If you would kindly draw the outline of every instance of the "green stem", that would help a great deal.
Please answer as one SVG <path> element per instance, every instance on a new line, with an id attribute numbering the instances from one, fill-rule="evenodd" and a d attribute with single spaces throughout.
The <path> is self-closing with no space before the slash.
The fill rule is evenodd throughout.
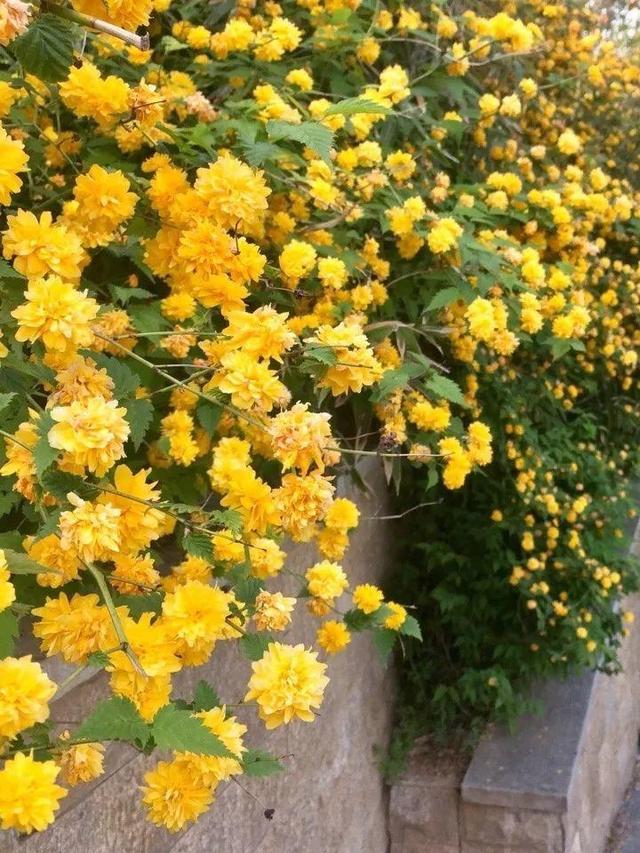
<path id="1" fill-rule="evenodd" d="M 125 633 L 114 603 L 107 583 L 103 574 L 91 564 L 86 564 L 89 571 L 92 575 L 97 584 L 113 625 L 117 637 L 120 642 L 122 649 L 126 654 L 135 670 L 142 675 L 146 674 L 138 659 L 131 648 Z"/>
<path id="2" fill-rule="evenodd" d="M 44 0 L 41 4 L 41 10 L 59 17 L 117 38 L 141 50 L 149 50 L 149 34 L 140 35 L 93 16 L 87 15 L 65 7 Z"/>

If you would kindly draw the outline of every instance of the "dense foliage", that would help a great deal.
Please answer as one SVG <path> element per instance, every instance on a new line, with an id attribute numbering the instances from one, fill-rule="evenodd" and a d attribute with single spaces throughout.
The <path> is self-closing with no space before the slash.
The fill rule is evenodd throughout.
<path id="1" fill-rule="evenodd" d="M 256 712 L 268 728 L 314 720 L 329 680 L 321 657 L 344 651 L 353 631 L 369 630 L 384 657 L 405 637 L 407 701 L 432 725 L 518 711 L 525 678 L 573 664 L 615 666 L 615 647 L 623 627 L 619 599 L 635 582 L 634 569 L 618 554 L 637 429 L 637 194 L 629 176 L 637 169 L 632 119 L 640 72 L 631 53 L 598 29 L 596 14 L 571 3 L 514 2 L 406 4 L 353 0 L 218 3 L 147 0 L 74 0 L 71 5 L 0 0 L 0 210 L 2 235 L 0 404 L 2 420 L 0 630 L 0 734 L 6 745 L 0 777 L 0 825 L 26 832 L 47 828 L 69 787 L 101 775 L 104 741 L 125 740 L 143 752 L 170 752 L 146 774 L 142 796 L 151 820 L 176 832 L 210 808 L 218 783 L 242 773 L 264 776 L 281 768 L 276 758 L 244 744 L 247 716 Z M 335 474 L 352 472 L 364 455 L 377 455 L 406 509 L 413 549 L 387 600 L 371 583 L 351 587 L 341 564 L 359 509 L 335 493 Z M 49 704 L 59 688 L 14 641 L 26 632 L 69 665 L 106 669 L 112 694 L 72 733 L 49 721 Z M 218 643 L 232 643 L 253 662 L 245 699 L 231 715 L 224 684 L 201 683 L 191 701 L 172 699 L 172 676 L 210 660 Z M 284 540 L 315 543 L 318 560 L 304 572 L 296 598 L 279 593 L 277 575 L 288 572 Z M 316 651 L 278 639 L 303 609 L 319 621 Z M 420 627 L 409 609 L 415 603 L 428 642 L 419 647 Z"/>

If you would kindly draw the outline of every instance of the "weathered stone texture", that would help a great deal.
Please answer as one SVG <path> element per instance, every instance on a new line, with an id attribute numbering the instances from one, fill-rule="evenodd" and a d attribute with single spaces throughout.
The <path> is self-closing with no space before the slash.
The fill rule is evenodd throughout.
<path id="1" fill-rule="evenodd" d="M 174 836 L 145 820 L 138 790 L 145 769 L 156 762 L 158 757 L 146 758 L 127 747 L 115 746 L 109 748 L 108 773 L 92 786 L 74 790 L 57 822 L 47 832 L 8 844 L 1 853 L 110 853 L 113 849 L 130 853 L 333 853 L 388 853 L 386 789 L 376 766 L 374 747 L 385 748 L 390 731 L 394 689 L 392 673 L 382 665 L 368 635 L 355 636 L 347 650 L 329 661 L 331 679 L 321 711 L 313 725 L 298 723 L 267 733 L 249 709 L 239 709 L 238 716 L 250 725 L 246 742 L 284 757 L 287 772 L 266 780 L 241 778 L 220 787 L 213 807 L 192 827 Z M 388 512 L 380 471 L 368 465 L 365 474 L 372 491 L 366 495 L 342 483 L 341 490 L 358 502 L 363 517 L 344 562 L 351 583 L 381 581 L 392 559 L 392 521 L 377 522 L 366 518 Z M 199 678 L 211 680 L 227 702 L 236 703 L 245 693 L 251 664 L 240 655 L 234 643 L 223 643 L 218 646 L 209 665 L 180 673 L 174 681 L 177 695 L 190 696 Z M 54 703 L 53 719 L 79 720 L 107 690 L 102 675 L 92 678 Z M 318 623 L 305 615 L 301 602 L 296 625 L 286 636 L 286 643 L 312 643 Z M 309 546 L 292 547 L 288 567 L 301 573 L 319 557 Z M 280 587 L 290 593 L 298 592 L 300 580 L 287 576 Z M 265 808 L 276 809 L 271 822 L 264 817 Z"/>

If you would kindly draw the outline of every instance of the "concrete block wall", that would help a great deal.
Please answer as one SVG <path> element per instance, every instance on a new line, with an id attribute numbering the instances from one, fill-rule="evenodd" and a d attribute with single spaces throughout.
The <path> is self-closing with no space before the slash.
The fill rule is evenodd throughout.
<path id="1" fill-rule="evenodd" d="M 174 835 L 156 827 L 145 819 L 139 789 L 145 770 L 158 760 L 158 756 L 146 758 L 126 745 L 114 744 L 107 748 L 106 773 L 92 784 L 76 787 L 64 801 L 57 821 L 45 832 L 18 839 L 5 833 L 0 840 L 0 853 L 139 853 L 352 853 L 388 853 L 387 792 L 376 766 L 375 747 L 385 748 L 391 730 L 394 682 L 391 671 L 383 666 L 368 635 L 355 635 L 348 649 L 329 660 L 330 681 L 318 719 L 311 725 L 300 722 L 268 733 L 250 709 L 238 709 L 238 716 L 250 725 L 246 743 L 284 757 L 287 772 L 267 779 L 243 779 L 220 786 L 213 806 L 194 826 Z M 361 471 L 371 490 L 367 495 L 342 480 L 338 489 L 358 503 L 363 518 L 343 564 L 352 584 L 381 581 L 392 559 L 393 521 L 366 520 L 389 512 L 381 469 L 369 464 Z M 243 697 L 251 668 L 233 643 L 219 644 L 209 665 L 181 672 L 175 680 L 176 694 L 191 698 L 195 684 L 203 677 L 215 685 L 222 698 L 233 704 Z M 52 704 L 52 720 L 79 721 L 108 692 L 103 674 L 97 674 L 74 687 Z M 286 636 L 286 642 L 312 643 L 318 623 L 306 615 L 303 603 L 299 603 L 296 625 Z M 319 558 L 309 546 L 292 547 L 288 567 L 301 573 Z M 292 595 L 299 590 L 300 580 L 284 577 L 280 588 Z M 263 816 L 266 808 L 276 809 L 270 822 Z M 54 675 L 64 677 L 64 668 Z"/>

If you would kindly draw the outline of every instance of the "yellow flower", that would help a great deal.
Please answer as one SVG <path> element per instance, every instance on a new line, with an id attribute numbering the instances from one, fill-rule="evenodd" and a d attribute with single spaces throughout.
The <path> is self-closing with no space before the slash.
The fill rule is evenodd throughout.
<path id="1" fill-rule="evenodd" d="M 147 478 L 150 474 L 150 469 L 142 469 L 134 474 L 128 466 L 123 464 L 116 467 L 113 478 L 113 488 L 121 494 L 115 494 L 111 491 L 102 493 L 97 502 L 107 504 L 119 510 L 118 527 L 122 551 L 126 553 L 137 553 L 143 550 L 162 535 L 165 514 L 149 505 L 160 500 L 160 492 L 154 488 L 156 484 L 147 482 Z"/>
<path id="2" fill-rule="evenodd" d="M 258 594 L 255 603 L 254 623 L 259 631 L 283 631 L 290 623 L 292 614 L 297 599 L 283 596 L 280 592 L 270 593 L 264 590 Z"/>
<path id="3" fill-rule="evenodd" d="M 313 596 L 331 602 L 342 594 L 348 586 L 348 580 L 346 575 L 339 564 L 324 560 L 314 565 L 306 571 L 305 576 L 309 593 Z"/>
<path id="4" fill-rule="evenodd" d="M 12 311 L 12 315 L 18 322 L 17 340 L 34 342 L 41 339 L 47 349 L 63 353 L 68 356 L 74 355 L 78 348 L 90 346 L 93 340 L 91 324 L 97 315 L 98 306 L 95 300 L 87 296 L 87 292 L 78 291 L 72 284 L 64 281 L 55 275 L 46 279 L 40 278 L 31 280 L 25 293 L 27 301 Z"/>
<path id="5" fill-rule="evenodd" d="M 177 639 L 182 640 L 189 646 L 194 646 L 199 640 L 214 640 L 219 639 L 225 628 L 227 618 L 230 614 L 229 604 L 232 597 L 218 588 L 210 586 L 198 581 L 188 581 L 166 595 L 162 607 L 163 622 L 167 628 Z"/>
<path id="6" fill-rule="evenodd" d="M 75 509 L 62 512 L 59 519 L 60 537 L 63 550 L 70 550 L 86 563 L 111 560 L 120 550 L 121 542 L 119 526 L 121 511 L 109 503 L 93 503 L 82 499 L 70 492 L 66 497 Z"/>
<path id="7" fill-rule="evenodd" d="M 270 525 L 278 525 L 281 520 L 281 512 L 276 503 L 275 496 L 268 484 L 255 475 L 252 469 L 246 468 L 234 473 L 228 485 L 228 491 L 221 500 L 221 504 L 226 507 L 237 510 L 242 514 L 245 530 L 260 534 L 264 533 Z"/>
<path id="8" fill-rule="evenodd" d="M 314 268 L 316 263 L 317 255 L 316 250 L 308 243 L 297 240 L 292 240 L 285 246 L 280 255 L 279 260 L 279 265 L 290 286 L 295 287 L 302 278 L 309 275 Z"/>
<path id="9" fill-rule="evenodd" d="M 354 606 L 366 614 L 371 614 L 378 610 L 385 599 L 381 590 L 375 586 L 370 584 L 362 584 L 355 587 L 352 598 Z"/>
<path id="10" fill-rule="evenodd" d="M 55 813 L 59 807 L 59 800 L 67 794 L 66 790 L 55 783 L 60 770 L 52 760 L 41 762 L 37 761 L 30 755 L 18 753 L 15 757 L 8 759 L 0 773 L 0 824 L 3 830 L 15 829 L 28 834 L 34 830 L 42 831 L 53 822 Z"/>
<path id="11" fill-rule="evenodd" d="M 493 336 L 495 329 L 495 322 L 494 307 L 488 300 L 481 297 L 476 297 L 468 307 L 465 314 L 471 335 L 478 340 L 487 341 Z"/>
<path id="12" fill-rule="evenodd" d="M 130 183 L 121 171 L 108 172 L 95 163 L 86 174 L 79 176 L 76 180 L 74 190 L 74 201 L 70 203 L 69 208 L 65 207 L 65 221 L 80 235 L 84 245 L 91 247 L 105 245 L 113 239 L 114 233 L 119 226 L 132 216 L 137 200 L 136 194 L 129 191 Z"/>
<path id="13" fill-rule="evenodd" d="M 198 170 L 194 188 L 196 194 L 203 206 L 203 212 L 222 228 L 237 230 L 245 234 L 252 234 L 259 231 L 267 209 L 267 199 L 271 192 L 264 179 L 262 171 L 253 169 L 233 156 L 224 153 L 213 163 Z"/>
<path id="14" fill-rule="evenodd" d="M 357 527 L 360 513 L 355 503 L 346 498 L 337 498 L 332 503 L 324 519 L 326 526 L 335 530 L 348 530 Z"/>
<path id="15" fill-rule="evenodd" d="M 110 576 L 110 581 L 116 590 L 124 595 L 143 595 L 160 584 L 160 576 L 155 568 L 153 557 L 149 555 L 118 554 L 114 559 L 114 568 Z"/>
<path id="16" fill-rule="evenodd" d="M 256 701 L 259 708 L 259 715 L 269 730 L 291 722 L 297 718 L 310 723 L 315 719 L 314 708 L 318 708 L 322 702 L 325 688 L 329 680 L 324 674 L 327 665 L 318 662 L 316 653 L 306 650 L 303 645 L 290 646 L 277 643 L 270 643 L 262 658 L 252 664 L 252 674 L 248 685 L 249 689 L 245 697 L 245 702 Z"/>
<path id="17" fill-rule="evenodd" d="M 30 655 L 19 658 L 7 657 L 0 661 L 0 737 L 11 739 L 18 734 L 36 724 L 44 722 L 49 716 L 49 701 L 56 692 L 57 687 L 42 670 L 40 664 L 32 661 Z"/>
<path id="18" fill-rule="evenodd" d="M 154 824 L 164 827 L 172 832 L 177 832 L 189 822 L 195 820 L 208 809 L 214 798 L 212 787 L 206 785 L 198 775 L 193 773 L 192 763 L 179 760 L 160 762 L 144 775 L 143 802 L 148 810 L 148 817 Z"/>
<path id="19" fill-rule="evenodd" d="M 0 613 L 8 607 L 15 601 L 15 590 L 10 580 L 10 573 L 4 552 L 0 549 Z"/>
<path id="20" fill-rule="evenodd" d="M 124 416 L 127 410 L 123 407 L 119 408 L 116 400 L 106 401 L 100 397 L 79 401 L 74 401 L 68 406 L 55 406 L 50 413 L 56 424 L 49 430 L 48 439 L 50 446 L 65 451 L 64 463 L 76 468 L 85 469 L 99 476 L 105 474 L 124 453 L 124 446 L 131 430 Z"/>
<path id="21" fill-rule="evenodd" d="M 317 641 L 321 648 L 330 654 L 335 654 L 340 652 L 348 645 L 351 640 L 351 635 L 343 622 L 332 620 L 324 622 L 317 632 Z"/>
<path id="22" fill-rule="evenodd" d="M 438 445 L 439 451 L 445 458 L 445 466 L 443 474 L 443 481 L 446 488 L 451 489 L 456 489 L 461 487 L 464 483 L 467 476 L 470 472 L 472 467 L 472 463 L 467 454 L 460 443 L 457 438 L 449 437 L 441 440 Z"/>
<path id="23" fill-rule="evenodd" d="M 55 534 L 50 534 L 40 539 L 27 538 L 23 542 L 23 547 L 30 558 L 44 566 L 56 570 L 52 572 L 44 572 L 37 575 L 37 581 L 42 586 L 57 588 L 79 577 L 80 561 L 71 551 L 62 549 L 60 538 Z"/>
<path id="24" fill-rule="evenodd" d="M 214 376 L 206 388 L 215 388 L 231 396 L 231 401 L 234 406 L 244 410 L 257 409 L 268 413 L 278 403 L 288 402 L 289 391 L 278 378 L 276 373 L 263 362 L 242 351 L 235 351 L 222 357 L 220 371 Z"/>
<path id="25" fill-rule="evenodd" d="M 386 618 L 383 624 L 385 628 L 392 630 L 399 630 L 405 623 L 407 616 L 407 611 L 403 606 L 395 602 L 389 601 L 386 606 L 392 611 Z"/>
<path id="26" fill-rule="evenodd" d="M 242 773 L 242 766 L 239 759 L 246 750 L 243 744 L 243 738 L 248 728 L 243 724 L 238 722 L 234 716 L 227 717 L 225 705 L 195 714 L 209 731 L 220 739 L 226 747 L 235 757 L 198 755 L 191 753 L 176 753 L 176 758 L 192 766 L 193 773 L 201 779 L 204 784 L 213 788 L 220 782 Z"/>
<path id="27" fill-rule="evenodd" d="M 578 153 L 582 147 L 582 142 L 572 129 L 566 129 L 559 137 L 557 143 L 558 148 L 563 154 L 570 155 Z"/>
<path id="28" fill-rule="evenodd" d="M 291 409 L 275 416 L 270 424 L 269 431 L 272 443 L 274 457 L 281 463 L 284 469 L 297 468 L 304 476 L 315 463 L 320 472 L 324 471 L 326 465 L 337 464 L 341 455 L 334 449 L 335 445 L 329 424 L 330 417 L 328 413 L 308 412 L 308 404 L 296 403 Z"/>
<path id="29" fill-rule="evenodd" d="M 86 258 L 78 237 L 61 224 L 53 224 L 51 213 L 47 211 L 41 214 L 39 221 L 33 213 L 19 209 L 17 214 L 6 217 L 8 227 L 3 233 L 3 253 L 5 258 L 9 260 L 15 257 L 14 266 L 17 271 L 28 278 L 38 278 L 48 275 L 59 276 L 61 280 L 74 282 L 79 280 Z"/>
<path id="30" fill-rule="evenodd" d="M 103 763 L 105 747 L 100 743 L 88 743 L 84 744 L 74 744 L 63 750 L 56 761 L 61 769 L 62 780 L 71 787 L 94 780 L 104 773 Z M 63 742 L 69 739 L 70 734 L 67 730 L 59 737 Z"/>
<path id="31" fill-rule="evenodd" d="M 97 651 L 112 648 L 117 645 L 117 639 L 111 619 L 106 608 L 100 604 L 97 594 L 81 595 L 77 593 L 70 598 L 62 591 L 57 598 L 47 598 L 46 603 L 31 611 L 37 620 L 34 624 L 33 631 L 34 636 L 41 640 L 41 647 L 47 656 L 59 655 L 68 663 L 84 663 L 90 654 Z M 126 613 L 126 608 L 118 607 L 118 613 L 122 619 Z"/>
<path id="32" fill-rule="evenodd" d="M 436 221 L 429 232 L 427 240 L 430 249 L 434 254 L 438 254 L 446 252 L 457 246 L 458 239 L 464 231 L 459 224 L 450 218 L 445 218 Z"/>
<path id="33" fill-rule="evenodd" d="M 335 355 L 335 363 L 329 367 L 320 381 L 319 385 L 330 389 L 335 396 L 348 392 L 360 392 L 364 386 L 368 386 L 378 381 L 383 372 L 381 365 L 375 357 L 366 336 L 359 325 L 347 323 L 343 321 L 335 326 L 323 325 L 318 328 L 315 335 L 304 340 L 312 351 L 315 347 L 331 349 Z"/>
<path id="34" fill-rule="evenodd" d="M 23 181 L 18 177 L 18 173 L 26 170 L 29 159 L 20 140 L 14 140 L 8 136 L 5 130 L 0 125 L 0 205 L 6 205 L 10 203 L 11 195 L 19 191 Z M 2 14 L 2 10 L 0 7 L 0 19 Z M 0 20 L 0 30 L 2 25 Z"/>
<path id="35" fill-rule="evenodd" d="M 4 0 L 0 8 L 0 45 L 6 46 L 18 36 L 24 33 L 28 26 L 32 8 L 29 4 L 25 3 L 20 0 Z"/>
<path id="36" fill-rule="evenodd" d="M 281 527 L 296 541 L 308 541 L 313 534 L 316 523 L 322 520 L 330 505 L 334 490 L 333 485 L 316 470 L 305 476 L 298 476 L 294 474 L 287 474 L 282 477 L 281 486 L 274 493 L 275 505 L 280 517 Z"/>
<path id="37" fill-rule="evenodd" d="M 1 476 L 10 476 L 16 474 L 18 479 L 12 488 L 31 501 L 35 500 L 36 469 L 32 451 L 39 438 L 36 423 L 39 416 L 37 412 L 29 411 L 32 419 L 21 423 L 14 435 L 16 441 L 5 441 L 5 452 L 7 460 L 0 470 Z"/>
<path id="38" fill-rule="evenodd" d="M 475 421 L 468 426 L 468 437 L 469 439 L 467 453 L 469 459 L 472 463 L 480 465 L 485 465 L 491 462 L 492 458 L 492 452 L 491 445 L 492 437 L 489 427 L 485 424 L 479 421 Z"/>

